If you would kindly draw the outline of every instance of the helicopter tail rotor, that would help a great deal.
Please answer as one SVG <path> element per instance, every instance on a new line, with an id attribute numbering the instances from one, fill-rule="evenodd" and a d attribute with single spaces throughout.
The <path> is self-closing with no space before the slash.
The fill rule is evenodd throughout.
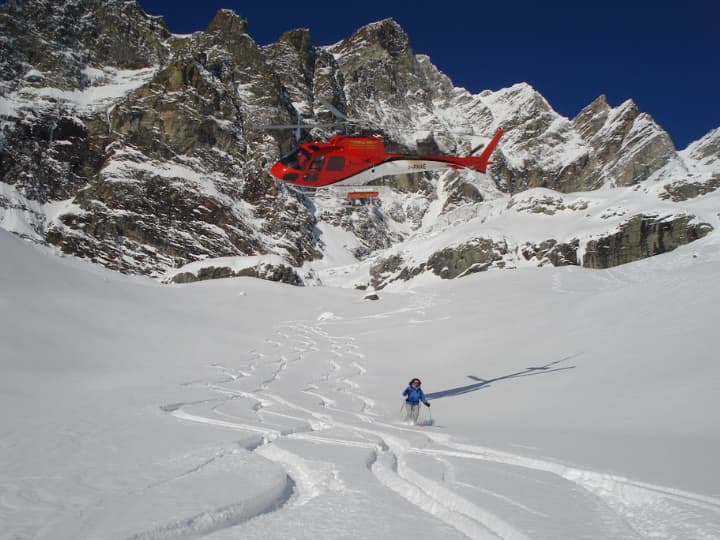
<path id="1" fill-rule="evenodd" d="M 484 148 L 483 152 L 477 157 L 473 156 L 474 152 L 475 152 L 484 146 L 482 144 L 473 149 L 470 153 L 467 159 L 472 161 L 472 168 L 484 173 L 488 165 L 494 163 L 489 160 L 505 131 L 501 128 L 499 128 L 490 141 Z"/>

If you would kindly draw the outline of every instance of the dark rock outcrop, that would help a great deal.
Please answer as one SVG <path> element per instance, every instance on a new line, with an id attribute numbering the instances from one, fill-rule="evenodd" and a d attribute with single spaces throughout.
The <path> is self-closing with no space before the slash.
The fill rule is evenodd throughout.
<path id="1" fill-rule="evenodd" d="M 707 223 L 694 223 L 694 216 L 665 217 L 647 215 L 640 215 L 634 217 L 620 226 L 617 233 L 587 243 L 583 257 L 582 266 L 589 268 L 607 268 L 624 264 L 670 251 L 703 237 L 714 229 Z"/>
<path id="2" fill-rule="evenodd" d="M 557 267 L 579 265 L 577 253 L 579 245 L 579 240 L 574 240 L 569 243 L 558 243 L 555 239 L 550 239 L 543 242 L 532 244 L 525 244 L 521 249 L 521 253 L 525 260 L 529 261 L 533 260 L 537 261 L 538 266 L 544 266 L 548 264 Z"/>
<path id="3" fill-rule="evenodd" d="M 503 259 L 508 253 L 508 247 L 506 242 L 483 238 L 476 238 L 466 242 L 461 245 L 440 250 L 432 254 L 426 261 L 419 263 L 411 263 L 405 260 L 402 255 L 396 254 L 380 259 L 373 264 L 370 270 L 371 284 L 375 289 L 380 290 L 393 281 L 407 281 L 426 271 L 430 271 L 443 279 L 452 279 L 487 270 L 492 267 L 503 268 L 507 265 Z"/>
<path id="4" fill-rule="evenodd" d="M 215 279 L 220 279 L 236 277 L 250 277 L 257 278 L 299 286 L 303 284 L 303 280 L 292 267 L 284 265 L 275 265 L 264 263 L 236 271 L 228 267 L 220 267 L 210 266 L 200 269 L 197 273 L 187 272 L 183 272 L 176 275 L 169 281 L 180 284 Z"/>
<path id="5" fill-rule="evenodd" d="M 680 202 L 696 198 L 713 192 L 720 188 L 720 174 L 705 182 L 677 182 L 670 184 L 664 185 L 664 192 L 659 197 L 663 199 L 670 199 L 675 202 Z"/>
<path id="6" fill-rule="evenodd" d="M 456 247 L 444 249 L 433 254 L 427 261 L 427 268 L 444 279 L 451 279 L 487 270 L 492 266 L 504 267 L 503 257 L 507 254 L 508 249 L 506 243 L 484 238 L 477 238 Z"/>

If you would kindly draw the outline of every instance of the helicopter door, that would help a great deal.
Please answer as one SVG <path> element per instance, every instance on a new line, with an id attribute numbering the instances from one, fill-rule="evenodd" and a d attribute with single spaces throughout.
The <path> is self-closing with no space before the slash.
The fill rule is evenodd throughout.
<path id="1" fill-rule="evenodd" d="M 340 172 L 344 170 L 345 166 L 345 158 L 342 156 L 332 156 L 328 158 L 328 162 L 326 167 L 326 171 L 330 172 L 332 171 L 336 172 Z"/>
<path id="2" fill-rule="evenodd" d="M 345 173 L 346 163 L 346 159 L 344 156 L 334 155 L 330 155 L 325 159 L 325 163 L 322 175 L 322 179 L 324 183 L 333 183 L 343 179 L 348 175 Z"/>
<path id="3" fill-rule="evenodd" d="M 320 172 L 322 168 L 324 161 L 324 155 L 319 155 L 314 157 L 308 168 L 308 173 L 303 176 L 304 180 L 317 180 Z"/>

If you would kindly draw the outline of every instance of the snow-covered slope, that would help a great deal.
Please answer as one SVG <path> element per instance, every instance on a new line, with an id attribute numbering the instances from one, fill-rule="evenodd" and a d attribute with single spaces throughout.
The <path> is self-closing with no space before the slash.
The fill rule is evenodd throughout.
<path id="1" fill-rule="evenodd" d="M 620 538 L 717 538 L 720 534 L 717 455 L 720 451 L 716 314 L 719 298 L 720 247 L 712 235 L 696 242 L 692 251 L 680 250 L 608 270 L 586 271 L 571 267 L 485 273 L 402 292 L 382 292 L 380 301 L 366 302 L 359 291 L 329 288 L 300 288 L 242 277 L 174 287 L 125 276 L 70 258 L 60 258 L 0 230 L 0 518 L 2 539 L 153 538 L 531 538 L 535 539 Z M 402 388 L 417 375 L 432 405 L 420 418 L 433 424 L 414 427 L 401 423 Z"/>

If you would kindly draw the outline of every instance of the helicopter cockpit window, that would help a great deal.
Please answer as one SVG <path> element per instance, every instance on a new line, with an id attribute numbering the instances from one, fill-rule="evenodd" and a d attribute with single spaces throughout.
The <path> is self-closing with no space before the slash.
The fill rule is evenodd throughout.
<path id="1" fill-rule="evenodd" d="M 310 158 L 310 153 L 305 150 L 300 148 L 282 158 L 280 162 L 289 167 L 293 169 L 304 170 L 305 166 Z"/>
<path id="2" fill-rule="evenodd" d="M 345 158 L 341 156 L 330 156 L 326 168 L 327 171 L 342 171 L 345 166 Z"/>
<path id="3" fill-rule="evenodd" d="M 310 171 L 316 172 L 321 171 L 324 160 L 324 156 L 322 155 L 318 155 L 320 156 L 316 156 L 310 166 Z"/>
<path id="4" fill-rule="evenodd" d="M 311 162 L 307 173 L 303 175 L 303 179 L 309 181 L 313 181 L 317 180 L 320 172 L 322 168 L 324 161 L 324 155 L 316 155 Z"/>

